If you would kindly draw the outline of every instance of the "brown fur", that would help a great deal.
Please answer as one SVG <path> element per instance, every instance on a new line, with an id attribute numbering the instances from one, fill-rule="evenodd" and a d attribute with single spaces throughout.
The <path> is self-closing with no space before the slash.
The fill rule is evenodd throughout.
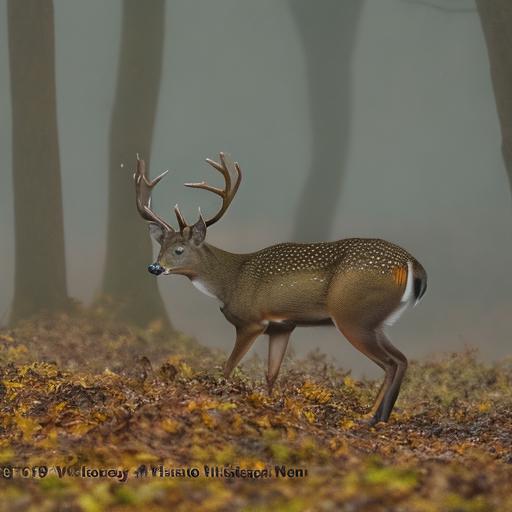
<path id="1" fill-rule="evenodd" d="M 191 280 L 199 279 L 204 287 L 222 303 L 221 309 L 227 320 L 235 326 L 237 335 L 234 349 L 226 365 L 225 373 L 228 377 L 258 336 L 266 333 L 269 337 L 269 367 L 267 379 L 270 390 L 275 383 L 291 332 L 296 326 L 334 324 L 350 343 L 385 370 L 385 380 L 372 409 L 373 421 L 387 420 L 397 396 L 407 363 L 406 359 L 386 338 L 383 331 L 383 323 L 398 307 L 406 286 L 408 275 L 407 262 L 411 262 L 415 276 L 423 280 L 425 274 L 422 266 L 408 253 L 396 245 L 377 239 L 348 239 L 330 243 L 306 244 L 279 244 L 254 253 L 244 254 L 229 253 L 204 242 L 198 246 L 188 243 L 181 235 L 172 234 L 163 242 L 158 262 L 167 272 L 187 275 Z M 172 249 L 178 245 L 187 247 L 186 263 L 177 263 Z"/>

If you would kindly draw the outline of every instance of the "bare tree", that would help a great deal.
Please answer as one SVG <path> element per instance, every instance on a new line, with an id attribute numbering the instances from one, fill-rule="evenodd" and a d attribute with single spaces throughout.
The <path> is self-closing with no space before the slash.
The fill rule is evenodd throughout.
<path id="1" fill-rule="evenodd" d="M 145 269 L 152 260 L 152 248 L 145 223 L 141 222 L 136 210 L 132 176 L 136 153 L 141 152 L 149 161 L 160 84 L 164 36 L 165 0 L 155 0 L 146 3 L 136 0 L 123 0 L 121 48 L 115 102 L 112 115 L 110 139 L 108 234 L 106 263 L 103 284 L 103 293 L 114 300 L 114 310 L 120 319 L 144 326 L 154 320 L 161 320 L 170 327 L 163 302 L 158 290 L 156 280 Z"/>
<path id="2" fill-rule="evenodd" d="M 67 307 L 69 303 L 67 291 L 62 201 L 56 105 L 53 5 L 52 0 L 9 0 L 7 4 L 9 57 L 12 105 L 12 136 L 15 233 L 15 289 L 10 321 L 14 322 L 42 311 L 54 311 Z"/>
<path id="3" fill-rule="evenodd" d="M 512 3 L 508 0 L 477 0 L 477 6 L 486 41 L 490 64 L 491 77 L 495 95 L 495 99 L 501 128 L 502 142 L 502 152 L 512 191 Z"/>
<path id="4" fill-rule="evenodd" d="M 320 3 L 307 0 L 289 0 L 303 45 L 306 61 L 309 89 L 309 106 L 313 138 L 311 167 L 303 189 L 297 210 L 294 238 L 298 240 L 326 239 L 330 236 L 340 191 L 349 138 L 351 119 L 351 65 L 358 23 L 363 3 L 361 0 L 325 0 Z M 315 204 L 314 211 L 303 206 Z"/>

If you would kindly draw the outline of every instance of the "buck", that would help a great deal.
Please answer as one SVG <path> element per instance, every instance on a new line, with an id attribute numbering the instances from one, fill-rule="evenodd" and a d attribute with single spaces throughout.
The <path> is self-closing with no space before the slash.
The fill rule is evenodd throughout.
<path id="1" fill-rule="evenodd" d="M 224 373 L 227 379 L 260 334 L 265 334 L 269 337 L 267 382 L 270 394 L 279 372 L 292 331 L 298 326 L 335 325 L 351 344 L 384 370 L 385 378 L 368 417 L 370 424 L 388 420 L 398 395 L 407 365 L 407 359 L 389 340 L 384 332 L 384 326 L 393 324 L 408 306 L 416 305 L 426 291 L 426 273 L 420 263 L 405 250 L 389 242 L 378 239 L 352 238 L 332 242 L 310 243 L 281 243 L 248 254 L 238 254 L 225 251 L 206 242 L 207 228 L 221 219 L 231 203 L 239 187 L 242 175 L 239 165 L 220 152 L 220 163 L 207 158 L 206 162 L 222 174 L 226 185 L 221 190 L 205 182 L 184 184 L 185 186 L 210 191 L 222 199 L 221 207 L 214 216 L 204 219 L 199 210 L 199 219 L 192 225 L 187 224 L 178 206 L 174 207 L 179 229 L 175 229 L 151 209 L 151 191 L 168 171 L 150 181 L 144 161 L 138 157 L 135 175 L 136 202 L 139 213 L 148 222 L 151 234 L 160 245 L 157 261 L 147 268 L 154 275 L 185 275 L 202 292 L 219 300 L 223 314 L 236 330 L 235 346 L 225 366 Z"/>

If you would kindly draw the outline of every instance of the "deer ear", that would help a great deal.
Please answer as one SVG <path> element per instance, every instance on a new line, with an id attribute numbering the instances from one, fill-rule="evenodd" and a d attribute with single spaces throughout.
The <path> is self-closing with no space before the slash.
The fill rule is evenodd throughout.
<path id="1" fill-rule="evenodd" d="M 162 243 L 164 235 L 163 229 L 157 224 L 149 221 L 148 225 L 150 234 L 152 238 L 160 244 Z"/>
<path id="2" fill-rule="evenodd" d="M 195 244 L 199 246 L 204 240 L 206 236 L 207 227 L 205 222 L 200 212 L 199 216 L 199 220 L 191 227 L 190 234 L 191 239 Z"/>

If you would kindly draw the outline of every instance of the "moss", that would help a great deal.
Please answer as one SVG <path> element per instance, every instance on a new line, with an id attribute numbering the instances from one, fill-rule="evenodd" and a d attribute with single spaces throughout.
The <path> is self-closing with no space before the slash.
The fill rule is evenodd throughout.
<path id="1" fill-rule="evenodd" d="M 266 394 L 263 363 L 256 358 L 239 368 L 232 379 L 224 381 L 220 371 L 224 356 L 184 336 L 166 336 L 156 329 L 132 330 L 92 310 L 80 309 L 73 314 L 37 318 L 0 333 L 0 461 L 2 465 L 80 465 L 131 469 L 126 484 L 114 479 L 60 477 L 0 479 L 1 491 L 11 509 L 122 510 L 219 510 L 356 510 L 360 511 L 403 510 L 418 512 L 445 510 L 474 512 L 511 509 L 512 459 L 510 453 L 512 364 L 510 359 L 494 364 L 482 364 L 476 351 L 440 355 L 426 362 L 412 362 L 392 421 L 371 428 L 359 422 L 374 398 L 380 383 L 353 379 L 348 372 L 329 363 L 318 351 L 302 359 L 288 358 L 272 397 Z M 135 469 L 142 465 L 175 468 L 209 465 L 213 467 L 267 470 L 268 478 L 135 478 Z M 274 478 L 274 465 L 285 465 L 288 470 L 307 470 L 307 476 Z"/>

